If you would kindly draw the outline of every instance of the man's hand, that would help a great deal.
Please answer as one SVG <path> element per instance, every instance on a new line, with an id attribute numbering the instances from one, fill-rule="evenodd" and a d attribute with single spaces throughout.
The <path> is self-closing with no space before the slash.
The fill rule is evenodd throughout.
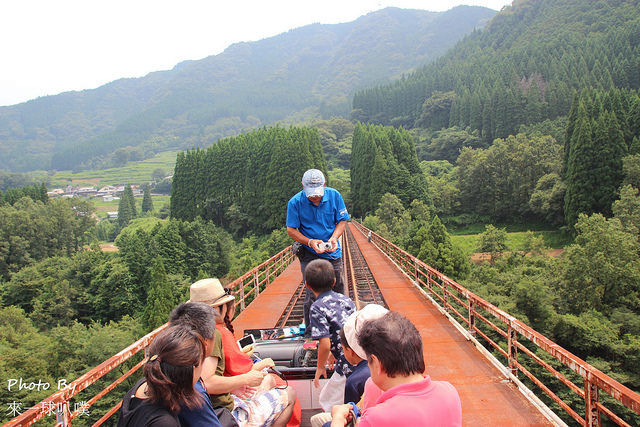
<path id="1" fill-rule="evenodd" d="M 330 369 L 334 369 L 335 367 L 336 361 L 337 361 L 335 357 L 331 352 L 327 360 L 327 367 Z"/>
<path id="2" fill-rule="evenodd" d="M 341 405 L 337 405 L 333 406 L 331 411 L 332 419 L 331 427 L 342 427 L 346 425 L 350 421 L 352 416 L 350 412 L 352 408 L 350 404 L 343 404 Z"/>
<path id="3" fill-rule="evenodd" d="M 244 374 L 243 374 L 246 385 L 250 386 L 255 387 L 259 386 L 262 382 L 264 377 L 267 375 L 265 372 L 253 370 L 250 370 L 250 371 Z"/>
<path id="4" fill-rule="evenodd" d="M 265 358 L 258 362 L 257 362 L 253 365 L 253 369 L 256 370 L 261 371 L 262 369 L 275 367 L 275 364 L 272 358 Z"/>
<path id="5" fill-rule="evenodd" d="M 231 394 L 233 394 L 243 400 L 247 400 L 251 398 L 256 391 L 257 389 L 253 387 L 247 386 L 243 386 L 239 388 L 231 391 Z"/>
<path id="6" fill-rule="evenodd" d="M 327 378 L 326 369 L 324 366 L 322 367 L 317 367 L 314 379 L 314 385 L 317 389 L 319 386 L 319 381 L 320 377 L 324 377 L 325 379 Z"/>
<path id="7" fill-rule="evenodd" d="M 322 243 L 322 240 L 316 239 L 310 239 L 309 241 L 309 245 L 316 253 L 320 254 L 325 252 L 325 250 L 319 247 L 319 244 Z"/>
<path id="8" fill-rule="evenodd" d="M 254 347 L 253 343 L 242 348 L 241 351 L 250 357 L 253 355 L 254 351 Z"/>
<path id="9" fill-rule="evenodd" d="M 331 249 L 326 250 L 326 252 L 330 252 L 331 253 L 337 251 L 337 250 L 339 246 L 337 239 L 335 237 L 331 237 L 328 241 L 330 244 L 331 242 Z"/>

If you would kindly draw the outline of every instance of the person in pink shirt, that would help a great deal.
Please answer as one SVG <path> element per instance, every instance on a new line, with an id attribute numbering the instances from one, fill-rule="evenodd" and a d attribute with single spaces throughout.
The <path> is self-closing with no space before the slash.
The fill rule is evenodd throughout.
<path id="1" fill-rule="evenodd" d="M 358 342 L 366 354 L 371 373 L 371 380 L 383 391 L 374 406 L 370 406 L 356 422 L 359 427 L 414 426 L 462 426 L 461 402 L 457 390 L 447 381 L 432 381 L 429 376 L 424 374 L 425 370 L 422 341 L 418 331 L 412 323 L 399 313 L 390 312 L 379 319 L 367 321 L 358 334 Z M 334 406 L 332 410 L 332 427 L 343 427 L 354 417 L 353 407 L 347 404 Z"/>

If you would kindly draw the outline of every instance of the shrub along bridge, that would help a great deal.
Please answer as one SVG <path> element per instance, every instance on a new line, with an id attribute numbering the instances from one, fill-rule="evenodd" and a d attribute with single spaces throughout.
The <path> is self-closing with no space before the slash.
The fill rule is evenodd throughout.
<path id="1" fill-rule="evenodd" d="M 514 317 L 496 307 L 391 243 L 355 222 L 350 222 L 343 244 L 345 251 L 345 269 L 350 295 L 359 306 L 375 301 L 405 315 L 416 325 L 422 336 L 427 370 L 433 379 L 450 381 L 461 395 L 464 425 L 573 425 L 594 426 L 613 423 L 624 426 L 640 425 L 640 396 L 545 337 Z M 230 284 L 236 298 L 239 314 L 233 323 L 239 339 L 245 329 L 270 328 L 300 323 L 302 291 L 299 264 L 289 247 Z M 93 425 L 101 425 L 107 420 L 114 423 L 120 404 L 100 411 L 99 400 L 133 374 L 142 375 L 138 371 L 145 361 L 143 352 L 163 325 L 9 422 L 10 426 L 27 426 L 40 419 L 51 420 L 55 415 L 57 425 L 67 426 L 90 408 L 102 416 Z M 105 375 L 125 372 L 91 398 L 81 393 Z M 84 405 L 70 404 L 81 400 Z"/>

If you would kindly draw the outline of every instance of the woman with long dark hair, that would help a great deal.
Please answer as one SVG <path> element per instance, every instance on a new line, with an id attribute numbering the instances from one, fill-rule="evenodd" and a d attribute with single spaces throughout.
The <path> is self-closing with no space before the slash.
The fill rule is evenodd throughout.
<path id="1" fill-rule="evenodd" d="M 149 357 L 143 368 L 144 377 L 124 397 L 117 427 L 134 426 L 165 427 L 180 427 L 178 416 L 181 408 L 203 408 L 206 412 L 207 406 L 203 395 L 194 387 L 200 379 L 205 352 L 205 344 L 202 338 L 191 329 L 183 325 L 177 325 L 168 328 L 158 334 L 149 347 Z"/>

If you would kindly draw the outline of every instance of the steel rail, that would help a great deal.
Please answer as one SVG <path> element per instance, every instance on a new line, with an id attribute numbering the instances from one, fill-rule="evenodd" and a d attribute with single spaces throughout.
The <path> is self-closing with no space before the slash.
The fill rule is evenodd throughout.
<path id="1" fill-rule="evenodd" d="M 353 263 L 351 248 L 352 241 L 345 235 L 344 244 L 344 262 L 345 268 L 349 273 L 349 278 L 348 283 L 352 293 L 354 302 L 356 307 L 356 310 L 360 310 L 362 308 L 359 296 Z M 348 227 L 346 227 L 344 235 L 348 233 Z M 344 284 L 345 286 L 348 284 Z"/>
<path id="2" fill-rule="evenodd" d="M 344 234 L 347 244 L 348 249 L 347 253 L 351 270 L 351 274 L 350 278 L 357 309 L 361 309 L 365 305 L 372 303 L 382 305 L 386 307 L 386 303 L 379 288 L 374 279 L 364 257 L 361 252 L 357 242 L 353 236 L 351 230 L 347 227 Z"/>
<path id="3" fill-rule="evenodd" d="M 376 283 L 372 279 L 369 268 L 359 248 L 357 243 L 353 237 L 350 228 L 347 228 L 347 233 L 348 237 L 354 246 L 355 250 L 350 252 L 351 256 L 357 261 L 359 269 L 363 274 L 366 283 L 363 284 L 365 290 L 371 297 L 371 303 L 387 306 Z M 353 257 L 355 253 L 356 257 Z"/>
<path id="4" fill-rule="evenodd" d="M 279 321 L 276 327 L 279 328 L 283 328 L 285 327 L 298 303 L 304 294 L 305 290 L 305 286 L 304 283 L 301 283 L 298 288 L 295 292 L 286 309 L 285 312 Z"/>
<path id="5" fill-rule="evenodd" d="M 585 426 L 599 426 L 601 422 L 601 414 L 608 416 L 610 420 L 620 425 L 626 425 L 625 421 L 599 400 L 599 390 L 620 402 L 636 414 L 640 414 L 640 395 L 602 372 L 552 341 L 516 318 L 512 316 L 470 291 L 415 257 L 355 221 L 350 222 L 365 236 L 371 236 L 371 242 L 375 245 L 388 257 L 413 281 L 424 290 L 425 284 L 427 294 L 435 295 L 443 302 L 445 311 L 449 308 L 449 297 L 461 297 L 467 300 L 469 334 L 468 339 L 475 339 L 472 335 L 479 334 L 494 348 L 507 358 L 508 368 L 513 374 L 513 378 L 517 379 L 517 373 L 526 370 L 518 358 L 518 337 L 524 338 L 545 352 L 584 380 L 584 388 L 574 385 L 568 387 L 584 401 L 584 418 L 577 416 L 583 420 Z M 507 341 L 507 352 L 480 330 L 476 323 L 477 319 L 484 320 L 489 327 L 499 332 Z M 480 308 L 509 327 L 506 333 L 476 311 Z M 570 380 L 556 370 L 548 370 L 550 365 L 541 363 L 533 356 L 531 360 L 563 382 Z M 574 418 L 573 409 L 567 411 L 568 404 L 555 395 L 546 393 L 545 388 L 541 387 L 545 394 L 564 409 Z M 442 296 L 432 290 L 434 285 L 443 292 Z M 449 319 L 463 329 L 459 323 L 449 316 Z M 433 304 L 440 305 L 432 297 Z M 534 375 L 527 370 L 527 374 Z"/>

